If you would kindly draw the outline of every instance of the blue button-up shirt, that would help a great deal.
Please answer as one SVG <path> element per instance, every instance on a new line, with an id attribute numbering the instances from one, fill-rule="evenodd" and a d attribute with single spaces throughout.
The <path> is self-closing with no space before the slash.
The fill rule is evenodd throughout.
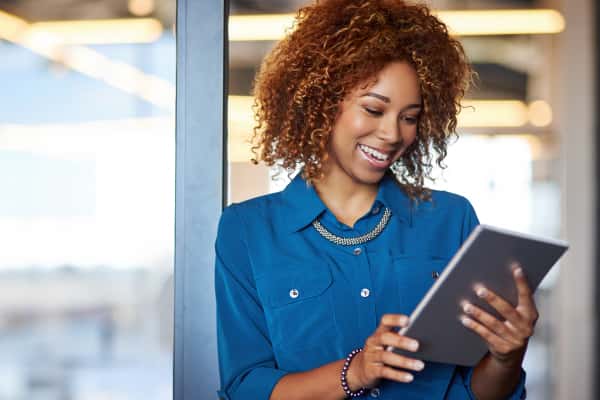
<path id="1" fill-rule="evenodd" d="M 444 191 L 432 191 L 432 200 L 414 205 L 392 177 L 387 175 L 381 181 L 376 199 L 369 212 L 360 218 L 352 228 L 338 221 L 314 191 L 298 174 L 282 192 L 266 195 L 227 207 L 221 216 L 216 244 L 215 283 L 217 310 L 218 348 L 221 388 L 219 398 L 234 400 L 267 400 L 278 380 L 288 373 L 304 371 L 344 358 L 353 349 L 364 345 L 365 340 L 374 332 L 384 313 L 399 313 L 409 315 L 478 222 L 474 209 L 464 197 Z M 424 370 L 414 373 L 413 383 L 400 383 L 384 379 L 362 398 L 378 397 L 382 399 L 475 399 L 470 387 L 472 368 L 426 361 Z M 385 208 L 391 209 L 392 217 L 382 233 L 373 240 L 358 246 L 341 246 L 328 241 L 313 228 L 311 222 L 318 217 L 326 229 L 339 236 L 354 237 L 370 232 L 381 219 Z M 525 374 L 522 370 L 520 383 L 509 399 L 525 398 Z"/>

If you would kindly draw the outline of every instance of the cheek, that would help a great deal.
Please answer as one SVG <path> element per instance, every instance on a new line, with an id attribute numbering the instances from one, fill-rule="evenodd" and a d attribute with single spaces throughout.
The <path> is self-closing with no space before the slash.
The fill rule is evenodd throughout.
<path id="1" fill-rule="evenodd" d="M 396 158 L 400 158 L 405 152 L 406 154 L 406 150 L 417 141 L 417 130 L 415 126 L 415 129 L 411 129 L 404 135 L 403 136 L 403 144 L 400 150 L 396 156 Z"/>
<path id="2" fill-rule="evenodd" d="M 333 129 L 331 139 L 331 144 L 334 146 L 340 146 L 347 147 L 355 143 L 357 139 L 369 133 L 369 125 L 365 118 L 358 116 L 345 116 L 338 120 Z"/>
<path id="3" fill-rule="evenodd" d="M 415 126 L 414 128 L 410 130 L 405 140 L 408 144 L 409 145 L 413 143 L 417 138 L 417 127 Z"/>
<path id="4" fill-rule="evenodd" d="M 339 121 L 339 130 L 348 137 L 352 138 L 358 136 L 367 132 L 370 128 L 370 124 L 369 120 L 359 113 L 351 113 L 349 112 L 342 116 Z"/>
<path id="5" fill-rule="evenodd" d="M 404 129 L 402 133 L 402 139 L 404 143 L 402 148 L 405 148 L 409 146 L 417 140 L 417 127 L 416 125 L 414 126 L 409 126 Z"/>

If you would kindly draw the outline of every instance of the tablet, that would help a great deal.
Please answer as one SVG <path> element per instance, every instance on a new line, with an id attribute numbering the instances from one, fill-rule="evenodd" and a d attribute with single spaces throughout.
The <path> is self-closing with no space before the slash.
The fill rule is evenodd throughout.
<path id="1" fill-rule="evenodd" d="M 411 315 L 409 325 L 399 330 L 401 334 L 418 340 L 420 344 L 418 352 L 406 351 L 388 346 L 387 350 L 410 357 L 424 360 L 468 366 L 475 366 L 488 351 L 486 343 L 479 335 L 462 325 L 460 316 L 465 315 L 461 307 L 462 302 L 466 300 L 487 311 L 501 320 L 505 320 L 484 300 L 478 298 L 474 291 L 475 284 L 481 283 L 516 306 L 518 298 L 517 290 L 510 265 L 514 261 L 519 262 L 533 291 L 537 288 L 543 278 L 568 248 L 568 244 L 563 241 L 542 238 L 484 225 L 478 225 L 450 261 L 437 280 L 417 306 Z"/>

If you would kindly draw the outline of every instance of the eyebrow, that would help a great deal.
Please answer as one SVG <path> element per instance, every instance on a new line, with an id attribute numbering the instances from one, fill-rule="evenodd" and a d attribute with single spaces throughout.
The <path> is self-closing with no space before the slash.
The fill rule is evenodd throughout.
<path id="1" fill-rule="evenodd" d="M 389 103 L 391 102 L 390 98 L 380 94 L 372 92 L 367 93 L 362 96 L 370 96 L 378 99 L 385 102 L 385 103 Z M 415 103 L 406 106 L 401 110 L 403 111 L 414 108 L 422 108 L 421 104 Z"/>

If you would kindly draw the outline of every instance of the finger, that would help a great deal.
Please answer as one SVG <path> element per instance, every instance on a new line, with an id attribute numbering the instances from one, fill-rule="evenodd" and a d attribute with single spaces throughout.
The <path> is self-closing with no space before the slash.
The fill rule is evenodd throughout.
<path id="1" fill-rule="evenodd" d="M 393 331 L 392 329 L 399 326 L 401 327 L 406 326 L 408 320 L 407 316 L 400 314 L 387 314 L 382 317 L 380 324 L 372 335 L 366 339 L 364 350 L 367 351 L 383 350 L 385 347 L 382 339 L 382 335 L 389 334 L 389 338 L 394 337 L 394 338 L 399 337 L 397 332 Z"/>
<path id="2" fill-rule="evenodd" d="M 523 327 L 517 327 L 511 324 L 510 321 L 505 321 L 505 325 L 507 325 L 513 332 L 517 332 L 518 336 L 523 338 L 524 342 L 528 342 L 527 341 L 534 333 L 534 326 L 532 325 L 527 325 Z"/>
<path id="3" fill-rule="evenodd" d="M 464 302 L 462 306 L 464 312 L 470 317 L 486 327 L 498 336 L 509 342 L 521 347 L 525 336 L 525 332 L 521 332 L 512 325 L 500 321 L 496 318 L 482 309 L 468 302 Z"/>
<path id="4" fill-rule="evenodd" d="M 401 314 L 384 314 L 381 319 L 380 324 L 378 328 L 386 328 L 383 330 L 388 330 L 395 327 L 404 327 L 408 325 L 409 320 L 408 316 Z"/>
<path id="5" fill-rule="evenodd" d="M 408 316 L 401 314 L 384 314 L 381 319 L 380 323 L 373 334 L 374 336 L 379 335 L 392 330 L 396 328 L 401 328 L 407 326 L 409 320 Z"/>
<path id="6" fill-rule="evenodd" d="M 402 368 L 417 371 L 421 371 L 425 366 L 423 361 L 407 357 L 389 351 L 381 352 L 380 361 L 386 365 L 393 366 L 397 368 Z"/>
<path id="7" fill-rule="evenodd" d="M 495 309 L 499 312 L 499 314 L 507 320 L 510 321 L 513 326 L 521 327 L 525 324 L 522 316 L 517 310 L 517 309 L 504 299 L 492 291 L 485 287 L 480 284 L 475 290 L 478 297 L 482 298 L 487 302 Z"/>
<path id="8" fill-rule="evenodd" d="M 518 307 L 522 309 L 522 313 L 530 320 L 537 321 L 538 313 L 533 298 L 533 294 L 526 277 L 523 269 L 516 262 L 513 266 L 513 273 L 518 293 Z"/>
<path id="9" fill-rule="evenodd" d="M 388 366 L 382 365 L 377 373 L 379 377 L 387 379 L 407 383 L 411 382 L 414 378 L 411 373 L 400 370 L 398 370 Z"/>
<path id="10" fill-rule="evenodd" d="M 381 344 L 384 346 L 393 346 L 393 347 L 413 352 L 418 350 L 419 344 L 417 340 L 404 336 L 394 332 L 388 331 L 380 335 Z"/>
<path id="11" fill-rule="evenodd" d="M 466 316 L 461 317 L 461 321 L 464 326 L 478 334 L 487 343 L 491 350 L 504 354 L 508 353 L 513 350 L 514 346 L 497 335 L 481 324 L 474 320 Z"/>
<path id="12" fill-rule="evenodd" d="M 366 339 L 366 341 L 363 350 L 367 355 L 371 353 L 373 353 L 377 351 L 382 351 L 386 348 L 382 345 L 379 335 L 373 335 Z"/>

